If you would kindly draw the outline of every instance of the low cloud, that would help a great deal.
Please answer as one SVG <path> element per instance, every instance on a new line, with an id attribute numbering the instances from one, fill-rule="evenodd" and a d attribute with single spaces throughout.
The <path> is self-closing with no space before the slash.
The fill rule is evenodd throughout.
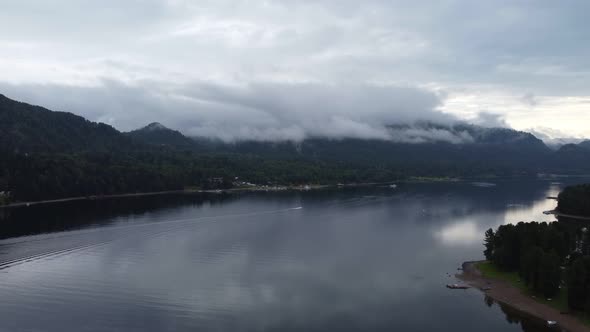
<path id="1" fill-rule="evenodd" d="M 471 143 L 475 140 L 473 138 L 467 131 L 456 131 L 450 128 L 430 128 L 417 125 L 406 128 L 390 130 L 390 140 L 403 143 L 416 143 L 439 142 L 446 142 L 454 144 Z"/>
<path id="2" fill-rule="evenodd" d="M 531 107 L 534 107 L 538 105 L 539 103 L 538 99 L 537 98 L 534 94 L 530 93 L 527 93 L 521 97 L 521 101 L 525 104 Z"/>
<path id="3" fill-rule="evenodd" d="M 415 143 L 438 141 L 460 143 L 472 140 L 467 133 L 459 133 L 438 127 L 416 126 L 416 123 L 426 122 L 449 125 L 458 121 L 456 117 L 437 110 L 441 103 L 440 95 L 426 89 L 406 86 L 384 86 L 367 84 L 341 85 L 310 83 L 254 83 L 227 85 L 201 81 L 180 85 L 166 84 L 147 81 L 132 85 L 112 80 L 102 80 L 101 84 L 93 86 L 71 86 L 51 84 L 39 85 L 28 84 L 16 85 L 0 83 L 0 91 L 9 97 L 34 104 L 38 104 L 57 111 L 68 111 L 95 121 L 105 122 L 123 131 L 132 130 L 154 121 L 161 122 L 188 135 L 220 139 L 227 142 L 245 140 L 268 141 L 299 141 L 313 136 L 332 139 L 353 138 L 390 140 L 398 142 Z"/>
<path id="4" fill-rule="evenodd" d="M 505 128 L 509 127 L 508 123 L 506 122 L 505 115 L 483 111 L 478 113 L 475 118 L 469 121 L 476 125 L 489 128 L 494 128 L 498 127 L 501 128 Z"/>
<path id="5" fill-rule="evenodd" d="M 533 128 L 530 128 L 526 130 L 545 142 L 549 147 L 557 148 L 563 145 L 568 144 L 576 144 L 581 142 L 585 140 L 584 138 L 573 135 L 569 133 L 551 128 L 545 127 L 537 127 Z"/>

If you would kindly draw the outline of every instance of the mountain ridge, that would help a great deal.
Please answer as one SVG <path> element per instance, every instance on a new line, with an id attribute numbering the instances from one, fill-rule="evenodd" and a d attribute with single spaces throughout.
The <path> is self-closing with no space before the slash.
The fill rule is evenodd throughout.
<path id="1" fill-rule="evenodd" d="M 153 122 L 143 127 L 126 133 L 125 135 L 141 142 L 152 145 L 183 149 L 190 149 L 195 143 L 195 141 L 185 136 L 180 132 L 167 127 L 158 122 Z"/>
<path id="2" fill-rule="evenodd" d="M 71 113 L 51 111 L 45 108 L 15 101 L 1 95 L 0 103 L 0 191 L 11 192 L 15 200 L 32 200 L 78 196 L 170 190 L 188 187 L 211 188 L 216 186 L 211 178 L 223 178 L 225 183 L 231 183 L 236 176 L 254 183 L 296 184 L 309 183 L 350 183 L 395 181 L 412 176 L 443 177 L 517 176 L 543 173 L 586 174 L 590 173 L 590 152 L 581 145 L 568 145 L 554 152 L 532 134 L 504 128 L 485 128 L 464 124 L 448 127 L 432 124 L 420 124 L 421 128 L 408 130 L 401 126 L 391 126 L 395 134 L 406 132 L 416 135 L 408 140 L 414 143 L 369 139 L 344 138 L 340 139 L 311 138 L 298 142 L 285 141 L 277 142 L 243 141 L 229 143 L 207 138 L 190 138 L 159 123 L 151 123 L 140 129 L 125 133 L 105 124 L 93 122 Z M 435 139 L 424 143 L 415 143 L 429 136 Z M 466 143 L 457 143 L 456 137 L 463 137 Z"/>

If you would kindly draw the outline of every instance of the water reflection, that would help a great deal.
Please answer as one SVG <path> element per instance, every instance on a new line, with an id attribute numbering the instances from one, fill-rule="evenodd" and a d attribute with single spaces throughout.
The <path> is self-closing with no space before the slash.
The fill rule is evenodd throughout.
<path id="1" fill-rule="evenodd" d="M 444 244 L 450 246 L 468 246 L 481 243 L 483 233 L 489 228 L 495 228 L 501 224 L 534 221 L 554 221 L 555 217 L 544 215 L 543 211 L 556 209 L 557 201 L 546 198 L 558 195 L 564 185 L 555 183 L 551 184 L 539 181 L 521 183 L 526 189 L 520 188 L 513 182 L 500 182 L 492 186 L 491 184 L 482 185 L 478 183 L 474 185 L 478 190 L 474 191 L 468 190 L 469 196 L 463 196 L 458 199 L 446 196 L 446 206 L 439 207 L 434 216 L 440 218 L 454 218 L 454 222 L 447 224 L 442 227 L 433 230 L 433 236 Z M 481 203 L 480 199 L 488 200 L 486 206 L 478 207 Z M 522 195 L 523 191 L 532 190 L 529 197 Z"/>
<path id="2" fill-rule="evenodd" d="M 227 196 L 177 196 L 128 201 L 101 201 L 14 211 L 4 217 L 3 225 L 9 225 L 0 244 L 0 262 L 8 262 L 0 274 L 0 323 L 8 330 L 90 331 L 184 331 L 188 330 L 227 331 L 520 331 L 523 324 L 507 324 L 501 307 L 481 305 L 481 293 L 474 290 L 455 292 L 444 287 L 462 261 L 482 258 L 481 238 L 485 229 L 505 223 L 510 204 L 519 204 L 520 213 L 533 218 L 551 186 L 543 181 L 496 181 L 496 186 L 475 186 L 469 183 L 400 184 L 397 188 L 357 188 L 300 193 L 262 193 Z"/>
<path id="3" fill-rule="evenodd" d="M 530 221 L 545 221 L 550 222 L 555 221 L 555 217 L 548 215 L 544 215 L 542 211 L 554 210 L 557 206 L 557 201 L 553 199 L 547 199 L 547 197 L 556 197 L 562 189 L 562 185 L 554 184 L 550 184 L 549 188 L 544 193 L 545 199 L 540 199 L 529 203 L 521 202 L 514 202 L 508 205 L 506 211 L 504 219 L 504 223 L 515 223 L 521 221 L 527 222 Z"/>
<path id="4" fill-rule="evenodd" d="M 135 219 L 140 219 L 147 216 L 152 212 L 156 211 L 160 212 L 184 206 L 206 208 L 236 199 L 237 195 L 192 193 L 190 194 L 178 194 L 135 197 L 130 197 L 96 200 L 73 201 L 46 205 L 35 205 L 27 207 L 7 208 L 0 208 L 0 239 L 11 238 L 22 236 L 64 231 L 92 227 L 104 226 L 122 221 L 131 222 Z"/>
<path id="5" fill-rule="evenodd" d="M 435 233 L 435 235 L 443 244 L 448 245 L 471 245 L 478 242 L 481 242 L 482 235 L 484 230 L 480 229 L 476 223 L 472 221 L 461 221 L 463 222 L 454 223 L 447 225 L 440 230 Z"/>
<path id="6" fill-rule="evenodd" d="M 558 328 L 554 329 L 547 326 L 546 322 L 544 320 L 533 317 L 517 310 L 501 302 L 497 302 L 492 298 L 484 294 L 484 302 L 488 307 L 492 307 L 497 304 L 505 315 L 505 320 L 510 324 L 519 325 L 524 332 L 550 332 L 561 331 Z"/>

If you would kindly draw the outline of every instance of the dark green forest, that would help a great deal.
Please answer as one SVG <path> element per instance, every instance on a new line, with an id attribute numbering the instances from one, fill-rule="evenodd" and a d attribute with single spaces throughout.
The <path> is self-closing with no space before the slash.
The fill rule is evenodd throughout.
<path id="1" fill-rule="evenodd" d="M 546 297 L 552 297 L 558 292 L 561 279 L 561 273 L 560 268 L 572 250 L 570 238 L 575 235 L 556 222 L 551 224 L 534 222 L 528 223 L 521 222 L 515 225 L 509 224 L 500 226 L 495 232 L 490 228 L 485 234 L 485 257 L 501 269 L 505 271 L 517 271 L 527 286 Z"/>
<path id="2" fill-rule="evenodd" d="M 4 155 L 0 160 L 0 187 L 11 191 L 11 199 L 18 201 L 29 201 L 65 197 L 175 190 L 190 188 L 217 189 L 211 186 L 209 179 L 222 177 L 226 183 L 230 183 L 236 176 L 254 183 L 264 184 L 273 183 L 288 184 L 353 182 L 374 181 L 384 181 L 398 178 L 397 174 L 387 169 L 356 168 L 342 164 L 333 164 L 295 160 L 269 160 L 254 156 L 241 156 L 233 155 L 223 156 L 149 152 L 121 155 L 109 153 L 45 154 L 21 155 L 23 154 Z"/>
<path id="3" fill-rule="evenodd" d="M 534 222 L 502 225 L 495 231 L 491 229 L 486 231 L 484 243 L 485 247 L 484 254 L 486 258 L 503 271 L 512 272 L 518 272 L 525 285 L 533 291 L 547 298 L 555 296 L 561 288 L 567 288 L 568 307 L 572 310 L 590 313 L 590 239 L 588 235 L 588 223 L 561 217 L 558 222 L 548 223 L 540 223 Z M 589 185 L 579 185 L 566 188 L 559 196 L 558 207 L 572 213 L 581 214 L 588 209 Z"/>
<path id="4" fill-rule="evenodd" d="M 560 193 L 558 203 L 559 201 L 558 208 L 559 212 L 566 214 L 584 216 L 590 217 L 590 184 L 584 184 L 586 185 L 572 186 L 567 188 Z"/>

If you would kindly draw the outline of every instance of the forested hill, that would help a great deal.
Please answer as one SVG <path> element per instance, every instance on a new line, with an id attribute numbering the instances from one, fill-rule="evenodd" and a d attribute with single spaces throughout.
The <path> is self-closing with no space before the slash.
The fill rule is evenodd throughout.
<path id="1" fill-rule="evenodd" d="M 368 139 L 343 138 L 339 139 L 317 138 L 309 138 L 299 142 L 282 141 L 278 142 L 242 141 L 228 143 L 203 137 L 196 137 L 192 140 L 175 131 L 155 123 L 129 133 L 131 137 L 153 146 L 164 146 L 201 153 L 227 154 L 257 156 L 267 159 L 280 160 L 297 160 L 346 163 L 364 167 L 378 165 L 403 171 L 413 169 L 418 172 L 452 172 L 466 175 L 486 173 L 526 173 L 550 170 L 554 161 L 551 157 L 555 154 L 543 142 L 531 134 L 503 128 L 486 128 L 463 124 L 445 126 L 428 123 L 415 124 L 412 128 L 405 126 L 390 126 L 391 133 L 402 132 L 409 132 L 408 142 Z M 443 134 L 452 138 L 465 138 L 466 142 L 450 142 L 444 139 L 421 141 L 422 137 L 411 137 L 412 130 L 426 133 Z"/>
<path id="2" fill-rule="evenodd" d="M 296 143 L 288 142 L 271 143 L 250 141 L 238 142 L 231 144 L 211 143 L 212 148 L 207 150 L 222 151 L 238 154 L 245 154 L 261 156 L 276 159 L 292 159 L 315 160 L 329 162 L 345 162 L 357 165 L 381 165 L 403 169 L 460 170 L 467 173 L 472 171 L 476 173 L 502 171 L 511 172 L 536 172 L 550 169 L 552 152 L 541 143 L 535 142 L 531 144 L 516 142 L 504 143 L 481 143 L 455 144 L 447 142 L 407 143 L 399 143 L 381 140 L 351 139 L 343 139 L 335 140 L 315 138 Z M 205 141 L 200 139 L 197 149 L 207 151 Z"/>
<path id="3" fill-rule="evenodd" d="M 144 127 L 127 133 L 127 136 L 131 137 L 138 141 L 157 146 L 162 146 L 181 149 L 194 149 L 196 146 L 196 142 L 192 139 L 188 138 L 178 131 L 170 129 L 159 123 L 155 122 Z"/>
<path id="4" fill-rule="evenodd" d="M 444 126 L 428 123 L 420 124 L 418 129 L 422 131 L 444 132 L 455 136 L 468 135 L 469 141 L 460 143 L 437 140 L 415 143 L 405 143 L 383 140 L 310 138 L 300 142 L 271 142 L 241 141 L 233 143 L 225 143 L 204 138 L 192 139 L 159 123 L 154 123 L 128 133 L 122 133 L 106 124 L 92 122 L 70 113 L 50 111 L 44 108 L 19 102 L 0 96 L 0 128 L 4 134 L 0 138 L 0 150 L 19 153 L 134 153 L 142 150 L 163 152 L 167 149 L 171 151 L 188 150 L 196 154 L 235 155 L 256 156 L 267 159 L 280 160 L 298 160 L 318 162 L 343 163 L 361 166 L 376 166 L 393 168 L 405 173 L 412 168 L 418 173 L 441 174 L 451 172 L 453 176 L 487 173 L 525 173 L 551 171 L 558 172 L 563 169 L 569 172 L 582 172 L 581 166 L 590 156 L 584 149 L 576 146 L 573 151 L 568 151 L 566 146 L 556 153 L 547 148 L 542 142 L 531 134 L 503 128 L 485 128 L 467 125 Z M 391 126 L 391 130 L 403 130 L 405 126 Z M 569 159 L 576 163 L 568 163 Z"/>
<path id="5" fill-rule="evenodd" d="M 51 111 L 47 109 L 12 100 L 0 94 L 0 145 L 0 150 L 4 152 L 27 153 L 67 153 L 84 151 L 95 152 L 103 152 L 124 151 L 137 148 L 133 140 L 123 135 L 111 126 L 101 123 L 92 122 L 71 113 Z"/>
<path id="6" fill-rule="evenodd" d="M 0 197 L 0 202 L 32 200 L 78 196 L 181 189 L 185 187 L 212 187 L 211 178 L 224 178 L 227 186 L 236 177 L 258 184 L 275 183 L 281 184 L 374 182 L 395 181 L 411 176 L 454 177 L 501 175 L 533 175 L 539 172 L 566 173 L 590 173 L 590 153 L 581 146 L 565 147 L 556 152 L 550 150 L 533 135 L 509 129 L 485 128 L 467 125 L 444 126 L 428 123 L 416 124 L 417 127 L 391 126 L 392 132 L 405 133 L 415 131 L 447 135 L 454 139 L 460 137 L 461 141 L 438 139 L 421 141 L 419 137 L 410 137 L 408 142 L 377 140 L 309 138 L 300 142 L 267 142 L 245 141 L 226 143 L 206 138 L 187 138 L 179 132 L 155 123 L 128 133 L 122 133 L 106 124 L 92 122 L 70 113 L 51 111 L 41 107 L 15 101 L 0 94 L 0 192 L 11 192 L 10 197 Z"/>
<path id="7" fill-rule="evenodd" d="M 377 166 L 393 169 L 405 174 L 410 171 L 420 173 L 443 174 L 458 176 L 485 174 L 528 174 L 540 172 L 571 173 L 583 173 L 590 170 L 590 165 L 584 161 L 590 162 L 590 153 L 577 151 L 570 153 L 552 150 L 532 134 L 504 128 L 485 128 L 471 125 L 461 124 L 450 126 L 422 123 L 410 128 L 399 126 L 391 126 L 392 132 L 417 130 L 423 132 L 443 133 L 452 137 L 467 137 L 466 142 L 450 142 L 446 140 L 430 140 L 422 142 L 407 142 L 367 139 L 341 138 L 343 139 L 309 138 L 299 142 L 284 141 L 280 142 L 242 141 L 228 143 L 197 136 L 190 145 L 185 138 L 178 137 L 181 133 L 167 129 L 150 131 L 149 140 L 136 135 L 135 137 L 147 143 L 158 145 L 175 146 L 180 149 L 188 149 L 200 153 L 208 153 L 258 156 L 266 159 L 281 160 L 302 160 L 318 162 L 334 162 L 352 164 L 360 167 Z M 410 140 L 419 138 L 409 136 Z M 160 135 L 165 137 L 158 141 Z"/>

